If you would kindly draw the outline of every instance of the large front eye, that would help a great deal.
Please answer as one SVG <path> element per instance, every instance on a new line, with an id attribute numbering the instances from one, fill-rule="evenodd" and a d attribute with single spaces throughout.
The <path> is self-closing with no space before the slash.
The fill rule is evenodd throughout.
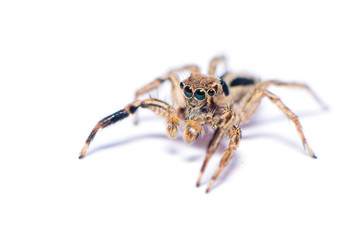
<path id="1" fill-rule="evenodd" d="M 205 91 L 201 89 L 197 89 L 194 94 L 196 99 L 201 101 L 204 100 L 205 96 Z"/>
<path id="2" fill-rule="evenodd" d="M 192 88 L 190 86 L 186 86 L 184 89 L 184 93 L 187 98 L 192 98 L 193 94 Z"/>

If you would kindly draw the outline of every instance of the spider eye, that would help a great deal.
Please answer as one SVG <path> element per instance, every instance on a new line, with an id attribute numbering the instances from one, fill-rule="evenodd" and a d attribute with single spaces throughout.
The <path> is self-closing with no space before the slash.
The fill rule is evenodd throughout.
<path id="1" fill-rule="evenodd" d="M 209 96 L 214 96 L 215 95 L 215 91 L 213 89 L 209 89 L 211 90 L 207 90 L 209 91 L 207 92 Z"/>
<path id="2" fill-rule="evenodd" d="M 184 89 L 184 93 L 187 98 L 191 98 L 193 96 L 193 92 L 191 87 L 190 86 L 186 86 Z"/>
<path id="3" fill-rule="evenodd" d="M 201 89 L 197 89 L 194 94 L 196 99 L 201 101 L 204 100 L 205 96 L 205 91 Z"/>
<path id="4" fill-rule="evenodd" d="M 180 86 L 181 89 L 185 88 L 184 87 L 184 83 L 182 81 L 179 86 Z"/>

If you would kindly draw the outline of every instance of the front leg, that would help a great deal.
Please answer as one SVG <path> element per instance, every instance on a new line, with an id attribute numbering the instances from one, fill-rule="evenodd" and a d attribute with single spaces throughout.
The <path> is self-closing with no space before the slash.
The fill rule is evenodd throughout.
<path id="1" fill-rule="evenodd" d="M 158 115 L 166 119 L 168 124 L 167 132 L 170 137 L 175 137 L 177 133 L 177 128 L 179 123 L 179 119 L 177 118 L 176 111 L 174 107 L 162 101 L 155 99 L 152 98 L 141 101 L 136 101 L 128 105 L 123 109 L 112 114 L 104 118 L 100 121 L 98 123 L 91 132 L 87 139 L 79 157 L 80 159 L 84 157 L 90 143 L 93 139 L 98 131 L 99 130 L 115 123 L 127 117 L 131 114 L 135 113 L 139 107 L 143 108 L 147 108 L 151 110 Z"/>
<path id="2" fill-rule="evenodd" d="M 228 134 L 231 140 L 220 162 L 219 166 L 216 171 L 211 180 L 206 190 L 206 193 L 208 193 L 213 185 L 218 176 L 228 163 L 232 156 L 234 152 L 238 147 L 240 141 L 242 137 L 241 131 L 239 127 L 237 125 L 233 124 L 228 131 L 227 135 Z"/>
<path id="3" fill-rule="evenodd" d="M 235 115 L 233 111 L 229 109 L 225 109 L 222 113 L 219 118 L 214 121 L 213 126 L 213 127 L 217 128 L 211 140 L 208 145 L 207 150 L 206 156 L 200 171 L 200 174 L 196 183 L 196 186 L 199 187 L 200 185 L 201 179 L 208 163 L 210 159 L 214 153 L 217 149 L 221 140 L 222 139 L 225 132 L 225 131 L 235 118 Z"/>

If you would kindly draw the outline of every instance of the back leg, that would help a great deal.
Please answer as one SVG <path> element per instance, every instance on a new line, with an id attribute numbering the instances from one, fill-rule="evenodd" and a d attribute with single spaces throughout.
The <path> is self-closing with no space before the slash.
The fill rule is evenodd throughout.
<path id="1" fill-rule="evenodd" d="M 245 90 L 241 92 L 237 90 L 236 94 L 242 94 L 239 99 L 233 95 L 234 102 L 239 104 L 235 105 L 236 113 L 241 112 L 240 120 L 241 124 L 247 123 L 256 111 L 260 104 L 261 98 L 257 96 L 261 92 L 255 92 L 259 90 L 257 89 L 263 90 L 267 89 L 271 85 L 301 88 L 309 92 L 314 99 L 324 108 L 326 108 L 326 106 L 322 101 L 308 85 L 300 83 L 290 83 L 274 80 L 269 80 L 271 81 L 258 82 L 252 87 L 247 90 L 247 93 L 244 94 Z"/>
<path id="2" fill-rule="evenodd" d="M 268 81 L 262 82 L 259 84 L 262 85 L 262 89 L 265 89 L 271 85 L 283 86 L 288 87 L 302 88 L 309 92 L 316 101 L 324 108 L 326 108 L 326 105 L 319 97 L 307 84 L 299 83 L 289 83 L 276 80 L 272 80 Z"/>
<path id="3" fill-rule="evenodd" d="M 239 123 L 243 123 L 249 120 L 254 113 L 258 107 L 262 98 L 266 97 L 280 109 L 295 125 L 298 132 L 300 136 L 304 146 L 308 152 L 313 158 L 317 158 L 308 144 L 305 137 L 300 123 L 297 116 L 282 102 L 280 98 L 275 95 L 267 90 L 263 89 L 257 89 L 246 97 L 246 102 L 239 108 L 237 113 L 239 116 Z"/>
<path id="4" fill-rule="evenodd" d="M 224 56 L 220 56 L 218 57 L 217 57 L 211 60 L 210 62 L 208 74 L 213 76 L 214 74 L 215 76 L 216 69 L 219 63 L 222 62 L 225 64 L 225 68 L 227 67 L 226 64 L 226 58 Z"/>

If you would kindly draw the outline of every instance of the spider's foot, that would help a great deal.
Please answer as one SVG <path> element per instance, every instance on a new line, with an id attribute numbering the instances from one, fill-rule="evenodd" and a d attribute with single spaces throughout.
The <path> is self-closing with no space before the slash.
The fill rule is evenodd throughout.
<path id="1" fill-rule="evenodd" d="M 213 179 L 212 179 L 208 186 L 206 190 L 206 193 L 209 193 L 215 180 Z"/>
<path id="2" fill-rule="evenodd" d="M 303 144 L 305 149 L 307 149 L 308 152 L 312 158 L 317 159 L 317 157 L 307 143 L 306 142 Z"/>
<path id="3" fill-rule="evenodd" d="M 201 180 L 202 176 L 203 173 L 201 172 L 199 177 L 198 178 L 196 183 L 196 187 L 199 187 L 200 185 Z"/>
<path id="4" fill-rule="evenodd" d="M 86 143 L 82 150 L 80 155 L 79 158 L 79 159 L 83 159 L 86 153 L 88 147 L 88 143 Z"/>

